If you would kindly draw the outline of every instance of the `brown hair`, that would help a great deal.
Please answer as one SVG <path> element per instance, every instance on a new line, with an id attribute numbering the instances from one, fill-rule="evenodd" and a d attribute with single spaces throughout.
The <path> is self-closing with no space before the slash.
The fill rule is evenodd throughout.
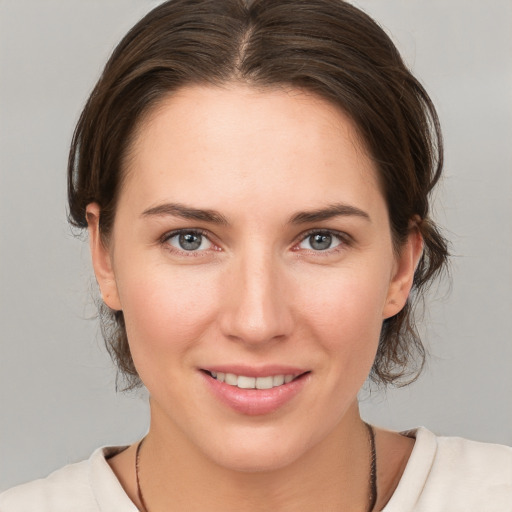
<path id="1" fill-rule="evenodd" d="M 190 84 L 220 85 L 234 80 L 258 87 L 292 86 L 312 92 L 336 104 L 353 119 L 377 168 L 389 211 L 393 240 L 398 251 L 407 236 L 411 218 L 421 218 L 418 227 L 424 239 L 424 251 L 415 274 L 412 294 L 402 312 L 384 321 L 378 351 L 370 376 L 375 382 L 396 384 L 413 381 L 424 366 L 425 350 L 415 328 L 412 304 L 445 265 L 448 256 L 446 243 L 429 216 L 429 195 L 440 176 L 443 161 L 441 132 L 436 111 L 427 93 L 406 67 L 390 38 L 368 15 L 342 0 L 171 0 L 156 7 L 132 28 L 113 52 L 79 119 L 71 146 L 68 169 L 69 220 L 75 226 L 86 228 L 86 205 L 96 201 L 101 208 L 100 231 L 106 243 L 113 224 L 122 175 L 122 161 L 128 150 L 135 129 L 144 114 L 169 92 Z M 103 332 L 107 347 L 130 388 L 141 384 L 130 354 L 122 311 L 112 311 L 102 304 L 100 308 Z"/>

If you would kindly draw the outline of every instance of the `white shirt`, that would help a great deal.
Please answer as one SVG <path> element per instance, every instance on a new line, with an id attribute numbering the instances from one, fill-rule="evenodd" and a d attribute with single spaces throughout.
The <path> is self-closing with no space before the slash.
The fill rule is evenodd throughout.
<path id="1" fill-rule="evenodd" d="M 512 512 L 512 447 L 477 442 L 454 437 L 438 437 L 424 427 L 403 433 L 417 440 L 399 484 L 392 497 L 382 512 Z M 96 450 L 88 460 L 67 466 L 42 479 L 18 486 L 0 494 L 0 512 L 139 512 L 126 494 L 107 462 L 106 458 L 121 451 L 123 447 L 108 447 Z"/>

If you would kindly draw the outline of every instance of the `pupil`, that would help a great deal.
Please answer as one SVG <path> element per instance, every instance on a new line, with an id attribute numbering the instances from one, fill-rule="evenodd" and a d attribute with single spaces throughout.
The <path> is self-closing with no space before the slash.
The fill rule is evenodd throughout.
<path id="1" fill-rule="evenodd" d="M 195 250 L 199 248 L 201 244 L 202 240 L 202 235 L 194 233 L 186 233 L 184 234 L 180 234 L 179 239 L 179 244 L 182 249 L 189 251 Z"/>
<path id="2" fill-rule="evenodd" d="M 322 234 L 318 233 L 320 234 L 315 234 L 310 237 L 310 244 L 313 249 L 318 250 L 325 250 L 329 248 L 331 244 L 332 240 L 332 236 L 328 234 Z"/>

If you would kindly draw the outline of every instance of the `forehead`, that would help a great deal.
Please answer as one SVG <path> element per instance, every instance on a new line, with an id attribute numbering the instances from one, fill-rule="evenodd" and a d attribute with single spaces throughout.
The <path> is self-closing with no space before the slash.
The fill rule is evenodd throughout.
<path id="1" fill-rule="evenodd" d="M 312 203 L 313 208 L 321 196 L 325 202 L 349 201 L 353 195 L 359 195 L 358 201 L 370 201 L 368 192 L 377 188 L 376 170 L 359 137 L 354 123 L 338 108 L 320 97 L 295 89 L 257 89 L 244 85 L 230 85 L 223 87 L 188 86 L 181 89 L 161 100 L 143 120 L 136 131 L 125 167 L 125 192 L 136 191 L 146 194 L 146 200 L 168 200 L 169 193 L 179 199 L 193 191 L 193 197 L 203 203 L 213 202 L 213 196 L 242 198 L 245 204 L 281 201 L 295 193 L 297 201 Z"/>

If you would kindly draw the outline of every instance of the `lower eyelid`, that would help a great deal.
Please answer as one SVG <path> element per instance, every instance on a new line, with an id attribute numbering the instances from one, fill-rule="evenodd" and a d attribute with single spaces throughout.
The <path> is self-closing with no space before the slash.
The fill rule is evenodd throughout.
<path id="1" fill-rule="evenodd" d="M 181 229 L 167 233 L 160 238 L 160 244 L 166 247 L 169 251 L 187 256 L 198 256 L 204 253 L 221 250 L 211 239 L 208 233 L 201 230 L 187 229 Z M 324 250 L 302 249 L 318 255 L 328 254 L 344 248 L 352 244 L 352 239 L 348 234 L 327 230 L 312 230 L 305 234 L 301 235 L 301 237 L 293 246 L 292 250 L 301 250 L 300 244 L 306 240 L 311 236 L 315 234 L 328 234 L 338 241 L 336 245 Z M 175 246 L 169 243 L 171 239 L 185 233 L 194 233 L 202 236 L 208 241 L 209 247 L 199 250 L 192 250 L 188 251 Z"/>
<path id="2" fill-rule="evenodd" d="M 308 249 L 304 249 L 315 253 L 322 254 L 320 253 L 326 254 L 335 250 L 341 246 L 345 246 L 350 245 L 351 241 L 350 237 L 348 235 L 334 231 L 328 230 L 313 230 L 302 235 L 299 241 L 293 246 L 300 249 L 300 244 L 304 242 L 313 235 L 318 234 L 326 234 L 331 236 L 339 242 L 333 247 L 323 250 Z"/>
<path id="3" fill-rule="evenodd" d="M 212 241 L 208 234 L 200 230 L 188 229 L 182 229 L 167 233 L 160 238 L 160 243 L 164 246 L 170 251 L 188 256 L 197 255 L 207 252 L 216 246 Z M 208 241 L 209 247 L 199 250 L 192 250 L 188 251 L 174 245 L 170 243 L 170 240 L 183 234 L 189 234 L 187 233 L 199 235 Z"/>

